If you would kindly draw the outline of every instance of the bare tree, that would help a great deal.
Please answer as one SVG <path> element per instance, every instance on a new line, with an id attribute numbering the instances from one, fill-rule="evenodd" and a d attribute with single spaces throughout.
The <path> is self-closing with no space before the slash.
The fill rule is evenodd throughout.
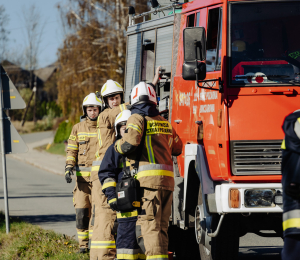
<path id="1" fill-rule="evenodd" d="M 34 70 L 37 69 L 38 63 L 38 56 L 40 52 L 40 46 L 43 33 L 45 27 L 46 21 L 42 21 L 39 11 L 34 4 L 27 8 L 23 7 L 22 19 L 24 24 L 24 30 L 26 42 L 26 46 L 24 54 L 25 58 L 25 68 L 30 71 L 30 86 L 33 91 L 32 95 L 27 106 L 28 108 L 30 105 L 30 103 L 33 96 L 35 93 L 35 101 L 33 117 L 34 122 L 36 122 L 36 103 L 37 99 L 36 94 L 36 88 L 33 83 L 36 82 L 34 75 Z M 22 126 L 24 125 L 27 111 L 26 108 L 22 122 Z"/>
<path id="2" fill-rule="evenodd" d="M 6 28 L 9 22 L 9 17 L 5 10 L 4 6 L 2 5 L 0 5 L 0 63 L 5 59 L 7 58 L 7 50 L 6 46 L 8 42 L 8 38 L 9 32 Z"/>
<path id="3" fill-rule="evenodd" d="M 58 74 L 58 101 L 62 108 L 64 115 L 75 120 L 81 112 L 82 97 L 93 91 L 100 91 L 101 87 L 107 79 L 114 79 L 122 84 L 124 79 L 126 46 L 126 38 L 125 34 L 128 23 L 128 6 L 132 5 L 135 6 L 138 12 L 148 9 L 147 3 L 139 4 L 140 0 L 69 0 L 65 6 L 58 6 L 61 14 L 62 24 L 64 28 L 65 38 L 63 46 L 58 50 L 59 62 L 61 67 Z"/>

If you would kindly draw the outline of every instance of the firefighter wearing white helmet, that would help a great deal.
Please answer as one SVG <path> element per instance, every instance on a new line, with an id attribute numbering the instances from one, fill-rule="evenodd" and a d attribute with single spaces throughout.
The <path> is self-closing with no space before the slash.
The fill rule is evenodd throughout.
<path id="1" fill-rule="evenodd" d="M 123 104 L 123 89 L 120 84 L 112 80 L 108 80 L 102 87 L 101 92 L 102 97 L 105 104 L 105 108 L 98 118 L 97 123 L 97 133 L 98 143 L 96 153 L 96 158 L 92 165 L 91 179 L 92 183 L 92 206 L 93 210 L 92 215 L 92 223 L 94 223 L 93 234 L 91 241 L 90 260 L 115 259 L 115 253 L 116 255 L 115 242 L 113 232 L 114 223 L 116 218 L 116 214 L 107 204 L 103 204 L 103 199 L 105 196 L 102 191 L 102 187 L 98 177 L 98 172 L 105 153 L 109 146 L 113 144 L 115 140 L 115 129 L 114 125 L 116 117 L 119 113 L 126 110 L 126 106 L 130 103 Z"/>
<path id="2" fill-rule="evenodd" d="M 137 243 L 135 232 L 137 217 L 137 209 L 121 211 L 119 210 L 117 205 L 116 186 L 121 185 L 121 182 L 125 182 L 129 180 L 128 175 L 124 175 L 124 162 L 129 168 L 129 162 L 121 155 L 114 150 L 114 143 L 107 150 L 104 157 L 98 174 L 103 188 L 103 191 L 107 199 L 104 203 L 108 203 L 112 210 L 116 210 L 117 212 L 118 227 L 117 231 L 116 248 L 117 254 L 116 258 L 119 260 L 136 259 L 146 259 L 145 255 L 143 255 Z M 115 126 L 117 139 L 119 139 L 124 135 L 126 128 L 126 123 L 131 114 L 130 110 L 125 110 L 118 115 L 115 122 Z"/>
<path id="3" fill-rule="evenodd" d="M 97 120 L 97 119 L 102 107 L 102 101 L 97 97 L 95 93 L 90 93 L 89 95 L 85 97 L 82 105 L 83 115 L 89 117 L 89 119 L 93 121 Z M 93 108 L 91 107 L 98 108 L 98 112 L 97 114 L 97 109 L 93 109 L 94 113 L 89 113 L 89 115 L 87 113 L 87 108 L 91 108 Z M 92 110 L 89 109 L 89 112 Z"/>
<path id="4" fill-rule="evenodd" d="M 123 103 L 123 89 L 121 85 L 117 82 L 110 79 L 111 80 L 107 80 L 105 84 L 102 87 L 101 91 L 101 95 L 104 101 L 106 107 L 107 107 L 111 108 L 116 107 L 122 103 Z"/>
<path id="5" fill-rule="evenodd" d="M 71 175 L 73 175 L 73 169 L 76 173 L 76 184 L 73 193 L 73 201 L 76 213 L 76 225 L 79 243 L 79 253 L 86 253 L 88 250 L 89 234 L 89 230 L 92 231 L 89 227 L 91 212 L 91 182 L 90 178 L 92 162 L 94 161 L 95 155 L 97 148 L 97 119 L 101 110 L 102 102 L 94 93 L 91 93 L 84 98 L 82 106 L 85 120 L 73 126 L 68 142 L 67 151 L 67 157 L 65 171 L 65 178 L 68 184 L 72 181 Z"/>
<path id="6" fill-rule="evenodd" d="M 152 84 L 146 84 L 145 82 L 141 82 L 133 88 L 131 94 L 131 104 L 132 106 L 136 106 L 138 104 L 147 103 L 151 103 L 157 105 L 157 100 L 156 93 L 154 89 Z"/>
<path id="7" fill-rule="evenodd" d="M 116 132 L 115 136 L 117 136 L 115 137 L 122 136 L 122 132 L 121 134 L 120 129 L 123 126 L 125 126 L 128 119 L 131 115 L 131 111 L 130 110 L 126 110 L 122 112 L 117 115 L 115 123 L 115 134 Z M 125 130 L 124 129 L 123 127 L 121 131 Z"/>
<path id="8" fill-rule="evenodd" d="M 92 218 L 92 222 L 94 222 L 93 236 L 91 242 L 90 260 L 105 260 L 109 259 L 113 260 L 115 257 L 115 243 L 114 238 L 111 234 L 114 232 L 106 227 L 112 227 L 116 218 L 116 213 L 107 206 L 102 206 L 103 196 L 105 196 L 102 191 L 102 187 L 98 177 L 98 172 L 104 156 L 109 146 L 110 146 L 114 143 L 116 138 L 115 133 L 115 128 L 114 126 L 117 115 L 129 108 L 129 103 L 123 103 L 123 89 L 120 84 L 112 80 L 108 80 L 103 86 L 101 90 L 101 94 L 105 104 L 105 109 L 98 118 L 97 129 L 98 127 L 98 149 L 96 153 L 96 159 L 93 163 L 91 178 L 93 182 L 92 194 L 97 194 L 92 196 L 93 213 Z M 158 66 L 153 84 L 157 83 L 159 75 L 158 73 L 159 68 Z"/>
<path id="9" fill-rule="evenodd" d="M 160 115 L 156 108 L 156 94 L 152 85 L 141 82 L 133 88 L 131 94 L 131 115 L 126 124 L 126 130 L 122 138 L 115 142 L 115 150 L 119 153 L 126 156 L 130 162 L 130 168 L 131 172 L 136 174 L 135 178 L 139 181 L 141 189 L 140 191 L 142 204 L 139 213 L 136 224 L 136 234 L 138 245 L 146 256 L 146 258 L 168 260 L 168 238 L 167 234 L 173 194 L 174 188 L 174 180 L 172 156 L 177 156 L 181 154 L 182 150 L 182 142 L 174 129 L 170 123 Z M 151 205 L 151 210 L 149 210 L 149 201 Z"/>

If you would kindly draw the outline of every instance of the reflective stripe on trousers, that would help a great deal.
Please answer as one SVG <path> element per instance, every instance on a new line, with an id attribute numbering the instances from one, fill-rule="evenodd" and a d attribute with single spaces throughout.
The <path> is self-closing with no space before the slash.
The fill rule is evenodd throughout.
<path id="1" fill-rule="evenodd" d="M 86 232 L 77 232 L 78 236 L 78 239 L 82 239 L 82 240 L 90 238 L 89 237 L 89 232 L 88 231 Z"/>
<path id="2" fill-rule="evenodd" d="M 117 212 L 117 219 L 126 218 L 134 217 L 138 216 L 138 212 L 139 211 L 135 210 L 131 212 Z"/>
<path id="3" fill-rule="evenodd" d="M 91 244 L 91 248 L 105 248 L 103 249 L 110 248 L 116 248 L 116 246 L 115 241 L 92 241 Z"/>
<path id="4" fill-rule="evenodd" d="M 117 249 L 117 258 L 118 260 L 137 259 L 146 259 L 146 257 L 141 251 L 141 249 Z"/>
<path id="5" fill-rule="evenodd" d="M 147 256 L 146 260 L 147 259 L 158 260 L 168 260 L 168 258 L 169 260 L 168 255 L 153 255 L 151 256 Z"/>
<path id="6" fill-rule="evenodd" d="M 300 210 L 298 209 L 294 210 L 288 211 L 287 212 L 283 213 L 283 231 L 290 228 L 300 228 Z"/>

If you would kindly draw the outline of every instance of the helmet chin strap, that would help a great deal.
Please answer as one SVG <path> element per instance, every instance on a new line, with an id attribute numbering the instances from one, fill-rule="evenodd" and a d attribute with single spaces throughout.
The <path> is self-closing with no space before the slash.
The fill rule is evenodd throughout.
<path id="1" fill-rule="evenodd" d="M 98 116 L 94 118 L 89 118 L 91 117 L 87 116 L 91 121 L 96 121 L 98 117 Z"/>

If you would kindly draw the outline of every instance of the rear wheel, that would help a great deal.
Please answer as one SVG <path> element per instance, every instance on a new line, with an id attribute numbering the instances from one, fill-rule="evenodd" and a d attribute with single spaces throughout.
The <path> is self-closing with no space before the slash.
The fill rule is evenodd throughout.
<path id="1" fill-rule="evenodd" d="M 199 242 L 199 249 L 201 260 L 238 260 L 239 242 L 239 215 L 235 214 L 227 214 L 224 218 L 220 228 L 219 234 L 213 238 L 208 237 L 205 233 L 205 226 L 203 220 L 201 226 L 199 223 L 203 218 L 203 207 L 202 190 L 200 185 L 198 199 L 198 206 L 196 209 L 196 215 L 195 213 L 197 223 L 195 223 L 197 241 Z M 213 214 L 211 227 L 212 233 L 216 230 L 220 217 L 218 214 Z M 204 245 L 210 245 L 210 249 L 209 247 Z"/>
<path id="2" fill-rule="evenodd" d="M 187 230 L 180 229 L 179 227 L 175 226 L 170 226 L 168 231 L 169 235 L 169 251 L 174 252 L 176 256 L 176 260 L 200 260 L 199 249 L 195 237 L 194 229 L 191 228 Z"/>

